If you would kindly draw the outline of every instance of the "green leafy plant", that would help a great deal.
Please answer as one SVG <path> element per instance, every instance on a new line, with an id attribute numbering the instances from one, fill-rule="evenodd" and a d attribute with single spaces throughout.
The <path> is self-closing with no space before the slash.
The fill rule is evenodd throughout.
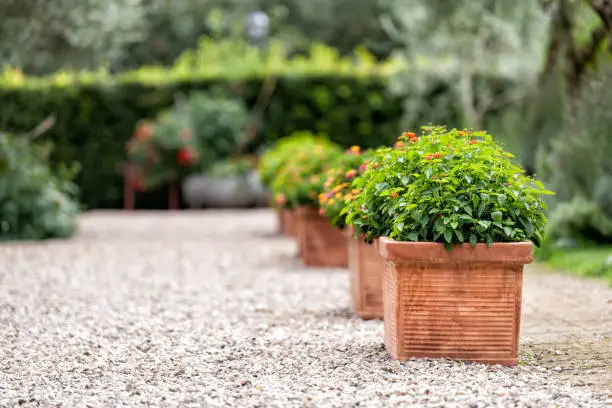
<path id="1" fill-rule="evenodd" d="M 77 225 L 76 217 L 80 210 L 76 200 L 77 188 L 71 181 L 79 167 L 63 166 L 53 173 L 47 163 L 51 150 L 50 144 L 34 144 L 28 137 L 0 134 L 0 240 L 34 240 L 58 237 L 69 237 L 74 233 Z"/>
<path id="2" fill-rule="evenodd" d="M 201 160 L 200 155 L 201 147 L 193 135 L 194 131 L 188 116 L 184 114 L 177 114 L 172 110 L 160 115 L 156 121 L 144 121 L 139 124 L 132 138 L 126 146 L 130 163 L 136 167 L 129 182 L 137 192 L 159 187 L 165 184 L 179 179 L 197 170 Z"/>
<path id="3" fill-rule="evenodd" d="M 178 180 L 200 169 L 209 167 L 217 161 L 228 157 L 236 147 L 239 141 L 248 116 L 246 110 L 239 102 L 228 99 L 215 99 L 201 93 L 193 93 L 185 103 L 179 103 L 171 109 L 164 111 L 153 121 L 143 120 L 137 127 L 133 136 L 128 142 L 126 147 L 130 163 L 135 166 L 131 181 L 134 188 L 141 191 L 160 187 L 167 183 Z"/>
<path id="4" fill-rule="evenodd" d="M 215 163 L 208 169 L 207 174 L 212 177 L 217 178 L 223 178 L 242 177 L 246 176 L 253 167 L 252 159 L 244 158 L 229 160 L 228 159 L 219 161 Z"/>
<path id="5" fill-rule="evenodd" d="M 250 116 L 242 101 L 225 97 L 213 97 L 201 92 L 190 93 L 185 107 L 177 106 L 174 110 L 186 109 L 193 127 L 195 139 L 200 146 L 201 162 L 203 166 L 210 166 L 217 161 L 225 159 L 233 153 L 242 139 L 245 127 Z"/>
<path id="6" fill-rule="evenodd" d="M 351 187 L 353 179 L 366 169 L 367 163 L 367 155 L 361 152 L 360 146 L 351 146 L 338 161 L 336 165 L 326 173 L 326 179 L 323 187 L 323 191 L 319 196 L 319 213 L 329 218 L 332 225 L 341 229 L 346 226 L 346 215 L 343 211 L 345 206 L 345 201 L 350 201 L 360 191 Z"/>
<path id="7" fill-rule="evenodd" d="M 347 222 L 354 225 L 357 233 L 364 233 L 366 241 L 370 242 L 377 237 L 386 236 L 399 241 L 443 242 L 449 250 L 455 244 L 467 243 L 474 245 L 481 243 L 533 241 L 538 246 L 541 242 L 546 219 L 544 213 L 546 206 L 540 195 L 550 194 L 539 181 L 525 175 L 522 169 L 511 162 L 512 157 L 484 131 L 456 130 L 437 126 L 425 128 L 420 137 L 413 133 L 404 133 L 393 148 L 380 149 L 361 177 L 355 179 L 352 187 L 362 189 L 346 206 Z"/>
<path id="8" fill-rule="evenodd" d="M 326 179 L 325 173 L 333 167 L 342 155 L 342 149 L 322 136 L 301 144 L 298 152 L 293 156 L 288 158 L 271 184 L 271 191 L 278 206 L 291 208 L 301 206 L 307 206 L 318 207 L 318 196 L 323 190 L 323 186 Z"/>
<path id="9" fill-rule="evenodd" d="M 260 159 L 258 169 L 260 178 L 263 184 L 269 187 L 282 168 L 287 163 L 304 148 L 315 144 L 319 141 L 319 137 L 307 131 L 300 131 L 281 139 L 263 153 Z"/>

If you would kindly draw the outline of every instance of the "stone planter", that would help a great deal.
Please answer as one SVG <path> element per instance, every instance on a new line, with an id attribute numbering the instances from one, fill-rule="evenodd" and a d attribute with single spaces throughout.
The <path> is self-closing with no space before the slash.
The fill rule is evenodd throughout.
<path id="1" fill-rule="evenodd" d="M 305 265 L 309 266 L 332 267 L 346 267 L 348 263 L 348 250 L 347 239 L 340 230 L 332 227 L 327 218 L 320 215 L 316 209 L 308 207 L 298 207 L 297 212 L 298 250 L 300 255 Z"/>
<path id="2" fill-rule="evenodd" d="M 189 208 L 199 208 L 203 207 L 216 208 L 241 208 L 253 206 L 256 199 L 253 193 L 250 189 L 247 177 L 239 176 L 228 178 L 215 178 L 207 176 L 203 174 L 195 174 L 186 178 L 183 184 L 183 197 Z"/>
<path id="3" fill-rule="evenodd" d="M 385 345 L 392 357 L 399 359 L 414 357 L 449 358 L 478 362 L 514 365 L 518 364 L 518 347 L 521 309 L 523 266 L 533 260 L 533 248 L 531 243 L 496 243 L 491 247 L 480 243 L 474 249 L 468 245 L 457 246 L 450 253 L 442 244 L 421 242 L 398 242 L 380 237 L 378 246 L 385 263 L 383 280 Z"/>
<path id="4" fill-rule="evenodd" d="M 356 315 L 363 319 L 383 319 L 383 291 L 382 287 L 383 279 L 384 263 L 375 244 L 368 244 L 362 240 L 353 238 L 353 229 L 349 227 L 345 231 L 348 241 L 349 258 L 348 263 L 350 278 L 350 287 L 352 308 Z"/>
<path id="5" fill-rule="evenodd" d="M 269 192 L 263 185 L 260 180 L 258 173 L 255 171 L 249 171 L 247 177 L 247 181 L 248 187 L 251 192 L 253 196 L 253 204 L 258 207 L 267 207 L 270 200 L 270 196 Z"/>

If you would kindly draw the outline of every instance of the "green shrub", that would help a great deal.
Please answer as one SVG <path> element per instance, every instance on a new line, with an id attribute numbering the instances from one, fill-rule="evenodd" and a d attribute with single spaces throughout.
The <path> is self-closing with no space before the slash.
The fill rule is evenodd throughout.
<path id="1" fill-rule="evenodd" d="M 216 178 L 228 178 L 240 176 L 246 176 L 253 167 L 252 159 L 244 158 L 231 160 L 227 159 L 218 161 L 208 168 L 207 173 L 208 176 Z"/>
<path id="2" fill-rule="evenodd" d="M 557 240 L 564 238 L 570 238 L 580 242 L 584 242 L 601 243 L 605 242 L 612 243 L 612 219 L 604 213 L 597 203 L 578 196 L 570 201 L 560 203 L 550 215 L 546 230 L 546 238 L 552 245 Z"/>
<path id="3" fill-rule="evenodd" d="M 448 249 L 454 244 L 469 243 L 473 245 L 480 243 L 531 241 L 540 244 L 546 219 L 544 215 L 545 205 L 540 196 L 548 193 L 540 183 L 522 174 L 522 169 L 511 163 L 512 154 L 505 152 L 485 131 L 449 130 L 442 127 L 427 127 L 421 137 L 411 132 L 401 136 L 394 149 L 381 148 L 364 173 L 353 181 L 353 186 L 362 190 L 346 205 L 347 223 L 355 225 L 356 233 L 364 233 L 368 243 L 383 235 L 399 241 L 443 242 Z"/>
<path id="4" fill-rule="evenodd" d="M 77 192 L 76 186 L 71 182 L 75 169 L 65 167 L 55 174 L 51 172 L 47 164 L 47 158 L 50 152 L 50 145 L 35 145 L 27 138 L 1 134 L 0 139 L 0 240 L 34 240 L 58 237 L 68 237 L 74 233 L 76 226 L 76 216 L 80 209 L 74 198 Z"/>
<path id="5" fill-rule="evenodd" d="M 281 139 L 263 153 L 260 160 L 258 168 L 261 181 L 264 185 L 269 187 L 273 181 L 281 171 L 284 166 L 292 160 L 302 149 L 306 149 L 310 146 L 318 141 L 320 137 L 306 131 L 301 131 L 295 133 L 288 137 Z"/>
<path id="6" fill-rule="evenodd" d="M 237 146 L 247 119 L 247 112 L 239 102 L 222 98 L 212 98 L 197 92 L 189 96 L 188 100 L 177 104 L 172 108 L 162 112 L 153 120 L 140 123 L 133 136 L 128 142 L 126 148 L 129 161 L 133 168 L 131 183 L 137 191 L 163 187 L 170 182 L 179 180 L 196 171 L 205 169 L 218 160 L 227 158 Z"/>
<path id="7" fill-rule="evenodd" d="M 243 62 L 208 59 L 199 59 L 197 51 L 185 56 L 173 69 L 147 68 L 112 76 L 104 72 L 72 74 L 62 73 L 46 78 L 29 78 L 13 71 L 5 73 L 0 82 L 0 128 L 18 131 L 30 129 L 52 113 L 56 116 L 56 124 L 47 135 L 56 145 L 51 160 L 54 165 L 78 160 L 83 167 L 76 180 L 81 192 L 81 200 L 86 206 L 96 208 L 120 208 L 123 188 L 120 166 L 126 159 L 125 144 L 141 119 L 155 117 L 159 111 L 171 107 L 177 94 L 189 94 L 193 91 L 219 92 L 225 96 L 240 99 L 250 110 L 255 104 L 263 84 L 268 75 L 278 75 L 278 82 L 264 114 L 258 138 L 245 148 L 247 153 L 262 145 L 271 144 L 282 137 L 301 130 L 328 134 L 334 142 L 347 147 L 357 144 L 363 147 L 375 147 L 393 141 L 387 135 L 397 134 L 402 109 L 398 99 L 387 95 L 387 74 L 396 68 L 392 63 L 377 65 L 365 57 L 354 59 L 342 59 L 332 50 L 319 46 L 313 47 L 312 56 L 284 60 L 272 44 L 266 58 L 254 52 L 246 54 Z"/>
<path id="8" fill-rule="evenodd" d="M 548 229 L 552 238 L 569 237 L 581 240 L 602 240 L 608 242 L 612 241 L 612 231 L 609 227 L 612 216 L 612 133 L 612 93 L 608 92 L 612 85 L 612 69 L 608 68 L 588 80 L 579 96 L 573 100 L 571 106 L 572 110 L 567 112 L 562 132 L 551 144 L 551 148 L 540 156 L 540 173 L 549 186 L 557 192 L 555 203 L 559 206 L 552 209 L 551 222 Z"/>
<path id="9" fill-rule="evenodd" d="M 275 200 L 278 205 L 290 208 L 301 206 L 310 206 L 318 209 L 318 197 L 323 191 L 327 171 L 335 166 L 343 155 L 340 147 L 324 137 L 307 138 L 310 141 L 301 143 L 297 152 L 285 162 L 272 181 L 270 188 Z M 304 135 L 300 133 L 296 138 L 300 138 Z"/>

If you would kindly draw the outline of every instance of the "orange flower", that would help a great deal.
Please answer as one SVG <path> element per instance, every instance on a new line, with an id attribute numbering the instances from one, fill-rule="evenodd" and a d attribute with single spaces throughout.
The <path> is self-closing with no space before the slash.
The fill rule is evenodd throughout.
<path id="1" fill-rule="evenodd" d="M 478 141 L 473 139 L 474 140 L 470 140 L 469 144 L 473 145 L 478 144 Z"/>
<path id="2" fill-rule="evenodd" d="M 284 205 L 286 202 L 287 201 L 285 195 L 281 193 L 280 193 L 276 195 L 275 198 L 276 203 L 280 205 Z"/>
<path id="3" fill-rule="evenodd" d="M 345 173 L 345 178 L 350 179 L 356 176 L 357 174 L 357 170 L 353 169 L 352 169 Z"/>
<path id="4" fill-rule="evenodd" d="M 324 209 L 322 208 L 320 208 L 318 212 L 320 214 L 318 215 L 324 216 Z"/>
<path id="5" fill-rule="evenodd" d="M 137 129 L 134 135 L 136 139 L 141 140 L 146 140 L 150 138 L 152 134 L 151 127 L 147 124 L 141 124 Z"/>
<path id="6" fill-rule="evenodd" d="M 434 156 L 436 159 L 440 159 L 442 156 L 443 155 L 439 152 L 436 152 L 434 155 Z"/>
<path id="7" fill-rule="evenodd" d="M 395 143 L 394 148 L 400 148 L 405 146 L 405 143 L 403 141 L 399 141 Z"/>
<path id="8" fill-rule="evenodd" d="M 392 192 L 390 195 L 390 197 L 394 199 L 398 197 L 400 195 L 396 192 Z"/>

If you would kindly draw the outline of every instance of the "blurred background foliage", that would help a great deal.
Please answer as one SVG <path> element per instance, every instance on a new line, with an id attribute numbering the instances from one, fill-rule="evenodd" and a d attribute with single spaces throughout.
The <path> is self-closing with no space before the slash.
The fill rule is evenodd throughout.
<path id="1" fill-rule="evenodd" d="M 89 207 L 118 207 L 121 199 L 121 179 L 115 170 L 125 156 L 124 146 L 139 120 L 150 118 L 173 105 L 178 95 L 202 90 L 221 97 L 234 98 L 252 111 L 271 76 L 276 79 L 264 112 L 248 122 L 257 122 L 257 136 L 244 145 L 246 154 L 259 151 L 277 139 L 301 130 L 324 133 L 339 144 L 372 147 L 390 143 L 401 129 L 413 129 L 429 123 L 485 128 L 506 144 L 529 173 L 536 173 L 557 195 L 550 200 L 549 238 L 555 243 L 612 242 L 612 171 L 609 158 L 612 154 L 612 57 L 612 4 L 606 0 L 526 0 L 519 2 L 484 0 L 110 0 L 5 0 L 0 3 L 0 62 L 4 68 L 0 83 L 0 128 L 18 134 L 27 131 L 51 114 L 57 119 L 47 138 L 56 144 L 50 162 L 53 167 L 77 160 L 84 170 L 75 179 L 81 190 L 81 199 Z M 265 37 L 249 38 L 248 16 L 258 10 L 269 18 Z"/>

